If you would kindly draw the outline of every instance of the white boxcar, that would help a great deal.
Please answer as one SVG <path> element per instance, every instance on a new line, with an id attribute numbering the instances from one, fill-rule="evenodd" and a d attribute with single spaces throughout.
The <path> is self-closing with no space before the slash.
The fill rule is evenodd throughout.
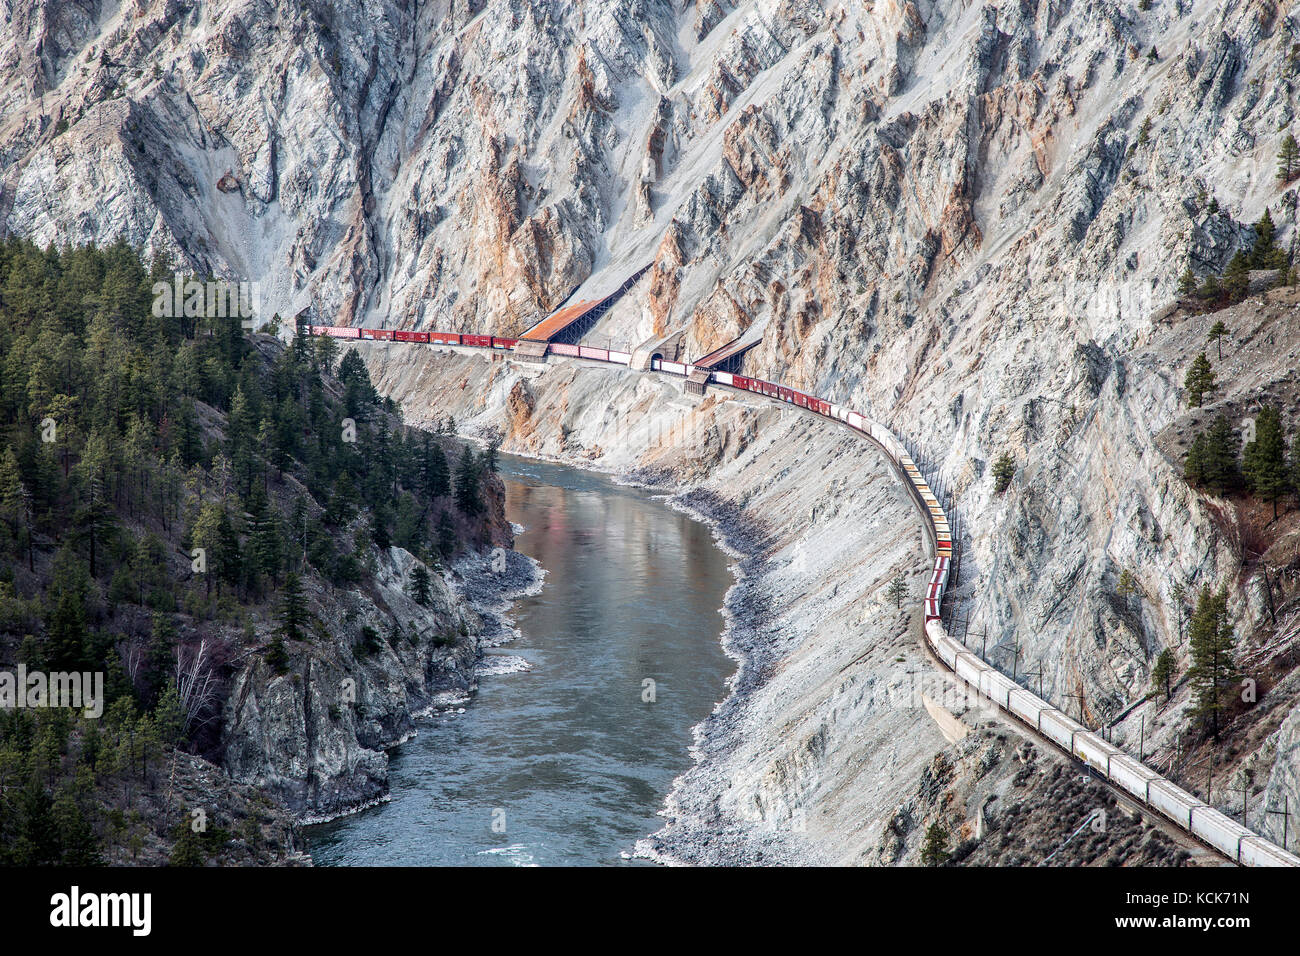
<path id="1" fill-rule="evenodd" d="M 1248 832 L 1222 813 L 1208 806 L 1196 806 L 1191 811 L 1191 831 L 1233 860 L 1237 860 L 1240 840 Z"/>
<path id="2" fill-rule="evenodd" d="M 1071 734 L 1081 726 L 1056 709 L 1049 707 L 1045 707 L 1040 711 L 1039 722 L 1039 730 L 1050 739 L 1069 751 L 1072 746 Z"/>
<path id="3" fill-rule="evenodd" d="M 1144 766 L 1131 756 L 1122 753 L 1111 757 L 1109 777 L 1125 790 L 1147 803 L 1147 783 L 1159 776 L 1155 772 Z"/>
<path id="4" fill-rule="evenodd" d="M 1010 711 L 1033 727 L 1038 727 L 1038 716 L 1044 705 L 1036 696 L 1022 688 L 1016 688 L 1011 692 L 1008 707 Z"/>
<path id="5" fill-rule="evenodd" d="M 1011 693 L 1017 686 L 1012 680 L 993 668 L 987 668 L 982 677 L 981 693 L 1003 707 L 1009 707 L 1009 697 Z"/>
<path id="6" fill-rule="evenodd" d="M 1300 866 L 1300 860 L 1294 855 L 1256 835 L 1250 834 L 1242 838 L 1240 845 L 1240 862 L 1245 865 L 1258 866 Z"/>
<path id="7" fill-rule="evenodd" d="M 949 637 L 938 620 L 932 620 L 926 623 L 926 633 L 932 648 L 940 659 L 950 668 L 955 668 L 958 653 L 961 648 L 957 642 Z"/>
<path id="8" fill-rule="evenodd" d="M 1162 778 L 1150 781 L 1148 803 L 1190 831 L 1191 814 L 1192 808 L 1201 802 L 1165 779 Z"/>
<path id="9" fill-rule="evenodd" d="M 1111 757 L 1118 755 L 1121 751 L 1104 741 L 1100 736 L 1088 731 L 1074 733 L 1074 753 L 1087 764 L 1104 775 L 1108 775 L 1108 762 Z"/>
<path id="10" fill-rule="evenodd" d="M 975 687 L 979 689 L 982 674 L 986 666 L 974 655 L 965 650 L 958 652 L 955 670 L 958 676 Z"/>

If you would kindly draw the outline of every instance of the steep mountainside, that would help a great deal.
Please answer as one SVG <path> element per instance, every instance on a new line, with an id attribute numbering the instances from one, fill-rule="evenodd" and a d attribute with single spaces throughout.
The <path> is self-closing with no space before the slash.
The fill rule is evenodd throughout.
<path id="1" fill-rule="evenodd" d="M 744 360 L 751 371 L 852 403 L 922 444 L 952 495 L 963 526 L 963 611 L 1003 661 L 1041 675 L 1043 695 L 1093 724 L 1112 723 L 1129 747 L 1151 726 L 1139 708 L 1159 649 L 1188 650 L 1170 611 L 1172 585 L 1226 585 L 1243 633 L 1257 617 L 1236 541 L 1223 533 L 1213 501 L 1187 487 L 1156 437 L 1182 413 L 1182 368 L 1146 361 L 1183 271 L 1220 272 L 1269 206 L 1285 248 L 1295 236 L 1296 191 L 1274 176 L 1275 156 L 1294 118 L 1300 20 L 1277 0 L 830 0 L 608 0 L 604 2 L 235 2 L 0 0 L 8 17 L 0 39 L 0 227 L 41 241 L 116 237 L 175 252 L 198 271 L 256 280 L 262 314 L 292 315 L 308 304 L 327 321 L 518 332 L 566 297 L 606 292 L 647 262 L 654 267 L 591 335 L 628 347 L 680 329 L 693 356 L 751 329 L 763 340 Z M 1010 493 L 998 497 L 987 472 L 1004 451 L 1018 466 Z M 1269 797 L 1300 804 L 1296 773 L 1272 773 Z M 1129 608 L 1114 596 L 1126 569 L 1145 599 Z M 1179 317 L 1174 334 L 1204 334 L 1194 320 Z"/>
<path id="2" fill-rule="evenodd" d="M 125 244 L 43 252 L 25 241 L 0 241 L 0 837 L 0 861 L 21 864 L 94 861 L 197 862 L 209 853 L 229 862 L 276 859 L 295 852 L 291 819 L 342 812 L 387 794 L 387 750 L 413 734 L 416 713 L 476 687 L 480 618 L 456 587 L 457 567 L 513 540 L 490 450 L 481 457 L 450 437 L 408 429 L 389 402 L 379 400 L 357 355 L 338 358 L 333 339 L 300 337 L 288 348 L 271 336 L 245 334 L 238 319 L 181 320 L 153 314 L 148 293 L 155 277 Z M 81 697 L 53 701 L 55 690 L 71 672 Z M 203 814 L 202 839 L 187 825 L 186 812 Z"/>

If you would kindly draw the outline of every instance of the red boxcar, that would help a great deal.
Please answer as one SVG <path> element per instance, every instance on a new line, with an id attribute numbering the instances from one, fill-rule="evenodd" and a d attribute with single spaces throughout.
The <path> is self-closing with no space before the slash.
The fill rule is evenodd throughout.
<path id="1" fill-rule="evenodd" d="M 393 340 L 393 330 L 379 329 L 363 328 L 360 335 L 361 339 L 390 341 Z"/>
<path id="2" fill-rule="evenodd" d="M 499 349 L 514 349 L 517 343 L 518 339 L 492 337 L 492 347 Z"/>
<path id="3" fill-rule="evenodd" d="M 431 344 L 436 344 L 455 345 L 460 344 L 461 336 L 457 333 L 433 331 L 429 333 L 429 340 Z"/>
<path id="4" fill-rule="evenodd" d="M 394 330 L 394 340 L 401 342 L 422 343 L 427 344 L 431 338 L 429 332 L 423 332 L 403 330 Z"/>
<path id="5" fill-rule="evenodd" d="M 353 327 L 313 326 L 313 333 L 338 338 L 360 338 L 360 329 Z"/>

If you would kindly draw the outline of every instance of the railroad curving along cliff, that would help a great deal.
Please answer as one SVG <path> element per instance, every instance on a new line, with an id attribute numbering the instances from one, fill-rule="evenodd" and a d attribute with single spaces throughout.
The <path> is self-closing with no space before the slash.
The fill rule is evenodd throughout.
<path id="1" fill-rule="evenodd" d="M 505 429 L 505 450 L 611 472 L 665 490 L 673 504 L 707 520 L 736 558 L 737 582 L 726 598 L 723 644 L 738 663 L 729 695 L 697 729 L 696 764 L 677 781 L 667 802 L 664 828 L 641 843 L 638 852 L 667 863 L 918 863 L 931 823 L 949 834 L 949 849 L 970 855 L 976 835 L 1009 834 L 1021 808 L 1048 806 L 1063 774 L 1077 771 L 1044 747 L 1030 763 L 1019 757 L 1032 742 L 932 666 L 925 647 L 919 602 L 933 573 L 921 521 L 893 466 L 876 445 L 800 410 L 757 396 L 712 389 L 703 397 L 690 396 L 672 379 L 579 362 L 531 366 L 485 355 L 372 343 L 359 347 L 378 389 L 401 403 L 411 421 L 433 420 L 451 413 L 467 435 L 493 426 Z M 1206 854 L 1159 827 L 1134 817 L 1124 839 L 1135 861 L 1167 863 L 1207 859 Z M 1046 857 L 1083 822 L 1065 813 L 1034 812 L 1045 829 L 1012 840 L 1026 863 Z M 936 700 L 972 730 L 966 739 L 950 743 L 923 703 Z M 1095 844 L 1077 840 L 1053 862 L 1086 862 L 1105 858 Z M 1082 784 L 1090 813 L 1115 801 L 1093 780 Z M 900 602 L 889 595 L 887 586 L 901 573 L 909 598 Z M 931 768 L 938 756 L 956 770 L 936 780 Z M 981 745 L 998 756 L 968 759 Z"/>

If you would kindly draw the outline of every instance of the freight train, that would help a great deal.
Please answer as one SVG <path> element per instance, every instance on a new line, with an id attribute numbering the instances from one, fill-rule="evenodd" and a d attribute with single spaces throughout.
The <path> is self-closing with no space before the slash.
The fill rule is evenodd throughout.
<path id="1" fill-rule="evenodd" d="M 889 429 L 846 407 L 777 383 L 731 373 L 711 371 L 706 383 L 761 395 L 811 412 L 844 425 L 875 442 L 893 462 L 920 511 L 935 555 L 923 603 L 926 639 L 933 653 L 965 683 L 1119 788 L 1239 864 L 1257 866 L 1300 866 L 1299 858 L 1258 835 L 1171 782 L 1016 683 L 952 638 L 942 623 L 941 608 L 953 561 L 953 537 L 950 523 L 938 499 L 905 446 Z M 520 340 L 479 335 L 312 325 L 311 333 L 339 338 L 507 350 L 513 350 Z M 629 366 L 631 353 L 583 346 L 549 343 L 548 354 Z M 696 369 L 693 365 L 654 358 L 651 370 L 686 378 Z"/>

